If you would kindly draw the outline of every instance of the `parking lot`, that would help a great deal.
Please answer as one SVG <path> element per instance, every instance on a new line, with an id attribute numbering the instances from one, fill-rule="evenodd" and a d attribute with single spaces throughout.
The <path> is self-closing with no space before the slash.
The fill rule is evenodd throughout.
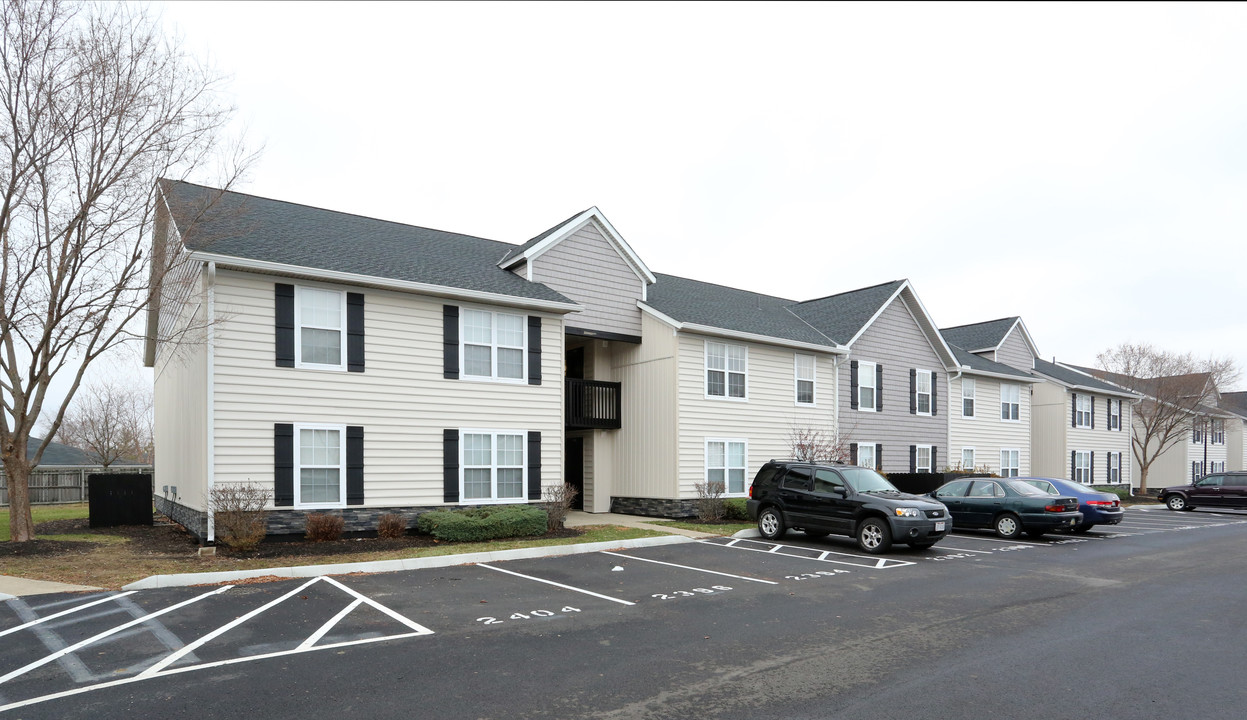
<path id="1" fill-rule="evenodd" d="M 1074 552 L 1128 542 L 1164 548 L 1166 539 L 1247 525 L 1247 515 L 1201 512 L 1175 513 L 1160 509 L 1130 509 L 1122 523 L 1083 535 L 1050 535 L 1038 540 L 1004 541 L 985 531 L 956 532 L 929 550 L 915 551 L 901 546 L 883 557 L 864 554 L 847 538 L 811 539 L 793 532 L 777 543 L 747 538 L 718 538 L 671 545 L 373 575 L 328 576 L 304 580 L 84 595 L 34 596 L 0 603 L 0 712 L 46 705 L 50 713 L 60 700 L 117 687 L 146 683 L 193 683 L 198 675 L 249 663 L 254 677 L 264 675 L 266 661 L 317 653 L 343 655 L 349 648 L 388 643 L 419 653 L 419 644 L 448 636 L 462 642 L 511 634 L 546 636 L 619 621 L 652 619 L 658 623 L 701 614 L 728 617 L 771 596 L 828 596 L 847 587 L 878 590 L 900 581 L 959 573 L 959 565 L 1005 573 L 1035 566 L 1058 567 Z"/>

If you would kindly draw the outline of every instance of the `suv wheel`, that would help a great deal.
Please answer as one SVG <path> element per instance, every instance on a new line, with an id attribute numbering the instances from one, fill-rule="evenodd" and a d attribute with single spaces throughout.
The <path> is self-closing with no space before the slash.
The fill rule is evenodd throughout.
<path id="1" fill-rule="evenodd" d="M 1181 494 L 1171 494 L 1165 501 L 1168 508 L 1172 511 L 1180 511 L 1188 509 L 1186 499 Z"/>
<path id="2" fill-rule="evenodd" d="M 856 536 L 859 547 L 866 552 L 873 554 L 880 554 L 888 551 L 892 545 L 890 529 L 887 522 L 880 518 L 873 517 L 865 519 L 858 528 Z"/>
<path id="3" fill-rule="evenodd" d="M 1015 539 L 1022 533 L 1022 527 L 1019 518 L 1012 514 L 1006 513 L 997 517 L 994 523 L 994 530 L 999 537 L 1006 539 Z"/>
<path id="4" fill-rule="evenodd" d="M 758 521 L 758 529 L 763 538 L 770 540 L 780 539 L 784 536 L 786 529 L 782 514 L 776 507 L 767 507 L 759 514 Z"/>

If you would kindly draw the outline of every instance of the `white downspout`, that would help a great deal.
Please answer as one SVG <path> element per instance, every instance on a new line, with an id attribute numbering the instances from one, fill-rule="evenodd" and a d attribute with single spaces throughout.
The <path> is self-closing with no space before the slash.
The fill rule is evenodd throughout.
<path id="1" fill-rule="evenodd" d="M 947 398 L 947 437 L 946 444 L 948 455 L 946 463 L 949 467 L 953 467 L 951 461 L 953 458 L 952 452 L 953 448 L 952 443 L 953 404 L 952 383 L 954 379 L 961 379 L 963 372 L 959 367 L 955 376 L 949 375 L 948 380 Z M 958 466 L 961 462 L 960 456 L 958 459 Z M 975 401 L 977 406 L 977 389 Z M 933 473 L 938 470 L 932 468 Z M 977 464 L 978 459 L 976 456 L 975 460 Z M 977 414 L 977 407 L 975 409 Z"/>
<path id="2" fill-rule="evenodd" d="M 207 458 L 207 496 L 204 501 L 207 511 L 207 543 L 213 543 L 215 539 L 214 514 L 212 507 L 212 493 L 214 486 L 215 464 L 214 400 L 215 322 L 215 280 L 216 268 L 215 261 L 209 261 L 207 268 L 207 360 L 206 434 Z"/>

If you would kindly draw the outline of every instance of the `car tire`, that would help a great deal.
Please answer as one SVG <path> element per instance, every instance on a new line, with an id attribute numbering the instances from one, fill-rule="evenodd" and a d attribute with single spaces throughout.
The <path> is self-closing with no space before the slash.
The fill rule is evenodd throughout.
<path id="1" fill-rule="evenodd" d="M 820 538 L 825 537 L 829 535 L 829 531 L 814 530 L 808 530 L 803 530 L 805 535 L 811 538 Z"/>
<path id="2" fill-rule="evenodd" d="M 998 516 L 993 523 L 993 529 L 1000 538 L 1007 539 L 1015 539 L 1021 535 L 1022 527 L 1019 517 L 1011 513 L 1005 513 Z"/>
<path id="3" fill-rule="evenodd" d="M 1188 506 L 1185 497 L 1179 494 L 1170 494 L 1165 500 L 1166 505 L 1170 511 L 1180 511 L 1188 509 Z"/>
<path id="4" fill-rule="evenodd" d="M 781 511 L 777 508 L 772 506 L 764 509 L 759 513 L 758 520 L 758 529 L 762 537 L 768 540 L 776 540 L 782 538 L 785 534 L 787 529 Z"/>
<path id="5" fill-rule="evenodd" d="M 863 521 L 857 529 L 856 538 L 859 546 L 863 551 L 873 554 L 881 554 L 887 552 L 892 544 L 890 528 L 885 520 L 877 517 L 870 517 Z"/>
<path id="6" fill-rule="evenodd" d="M 1084 523 L 1074 528 L 1073 532 L 1077 534 L 1085 534 L 1092 529 L 1093 525 L 1089 523 Z"/>
<path id="7" fill-rule="evenodd" d="M 923 542 L 919 543 L 915 542 L 912 542 L 908 544 L 912 549 L 917 550 L 925 550 L 929 549 L 934 546 L 935 543 L 931 542 Z"/>

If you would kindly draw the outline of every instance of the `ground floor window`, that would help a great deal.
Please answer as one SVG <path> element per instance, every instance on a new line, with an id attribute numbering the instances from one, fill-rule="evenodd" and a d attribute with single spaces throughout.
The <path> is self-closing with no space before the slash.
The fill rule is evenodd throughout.
<path id="1" fill-rule="evenodd" d="M 1001 473 L 1001 477 L 1017 477 L 1020 473 L 1020 451 L 1016 449 L 1001 449 Z"/>
<path id="2" fill-rule="evenodd" d="M 462 435 L 461 496 L 464 502 L 521 501 L 525 500 L 525 433 L 517 431 L 464 431 Z"/>
<path id="3" fill-rule="evenodd" d="M 1074 451 L 1073 471 L 1073 475 L 1072 479 L 1077 482 L 1090 485 L 1092 481 L 1091 452 Z"/>
<path id="4" fill-rule="evenodd" d="M 345 497 L 345 458 L 344 445 L 345 427 L 334 425 L 295 425 L 297 448 L 295 455 L 296 505 L 333 506 L 343 505 Z"/>
<path id="5" fill-rule="evenodd" d="M 876 445 L 871 443 L 859 443 L 857 447 L 857 465 L 873 469 L 878 468 L 876 453 Z"/>
<path id="6" fill-rule="evenodd" d="M 933 471 L 931 460 L 932 454 L 932 446 L 924 446 L 920 445 L 915 447 L 915 472 L 922 473 L 928 473 Z"/>
<path id="7" fill-rule="evenodd" d="M 746 490 L 746 470 L 747 466 L 746 451 L 747 442 L 743 439 L 707 439 L 706 444 L 706 483 L 711 484 L 718 484 L 722 486 L 726 495 L 744 495 Z"/>
<path id="8" fill-rule="evenodd" d="M 970 471 L 975 468 L 975 448 L 962 448 L 961 467 L 962 470 Z"/>
<path id="9" fill-rule="evenodd" d="M 1110 452 L 1108 455 L 1108 481 L 1111 483 L 1121 483 L 1121 467 L 1122 453 L 1119 452 L 1115 453 Z"/>

